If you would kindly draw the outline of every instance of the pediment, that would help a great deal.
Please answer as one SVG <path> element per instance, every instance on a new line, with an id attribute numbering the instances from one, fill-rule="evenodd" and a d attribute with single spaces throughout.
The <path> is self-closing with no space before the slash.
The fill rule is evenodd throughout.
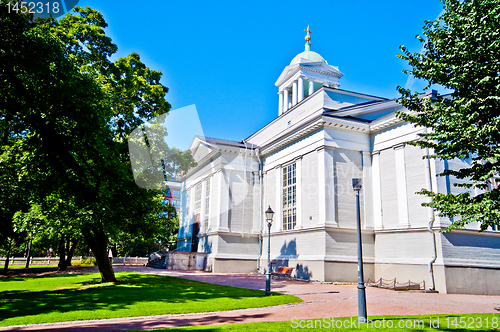
<path id="1" fill-rule="evenodd" d="M 341 78 L 344 75 L 338 69 L 338 67 L 332 66 L 327 64 L 323 62 L 313 61 L 305 59 L 300 59 L 297 63 L 287 66 L 283 71 L 276 82 L 275 85 L 279 87 L 286 81 L 300 72 L 300 75 L 307 77 L 310 77 L 316 80 L 318 79 L 318 76 L 324 77 L 327 82 L 329 77 L 333 77 L 337 79 Z"/>
<path id="2" fill-rule="evenodd" d="M 196 162 L 198 162 L 213 151 L 215 148 L 214 146 L 204 140 L 204 138 L 199 136 L 196 136 L 193 140 L 193 141 L 189 149 L 191 151 L 193 158 Z"/>

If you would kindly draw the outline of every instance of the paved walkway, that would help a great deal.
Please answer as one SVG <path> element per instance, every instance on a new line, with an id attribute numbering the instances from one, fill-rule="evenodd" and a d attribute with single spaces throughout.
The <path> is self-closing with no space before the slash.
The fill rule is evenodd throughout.
<path id="1" fill-rule="evenodd" d="M 118 331 L 188 326 L 268 321 L 289 321 L 293 319 L 306 319 L 353 316 L 357 316 L 357 289 L 355 285 L 335 285 L 283 280 L 272 280 L 272 290 L 297 296 L 302 299 L 303 303 L 261 308 L 194 314 L 155 316 L 66 323 L 36 325 L 14 328 L 21 331 L 69 331 L 73 332 L 88 331 Z M 398 292 L 370 287 L 366 289 L 368 316 L 379 315 L 418 315 L 481 313 L 500 313 L 500 296 L 491 296 L 404 292 Z M 115 266 L 115 271 L 137 272 L 172 276 L 218 284 L 257 289 L 265 289 L 265 277 L 257 275 L 235 274 L 220 274 L 197 271 L 179 271 L 159 270 L 135 266 Z"/>

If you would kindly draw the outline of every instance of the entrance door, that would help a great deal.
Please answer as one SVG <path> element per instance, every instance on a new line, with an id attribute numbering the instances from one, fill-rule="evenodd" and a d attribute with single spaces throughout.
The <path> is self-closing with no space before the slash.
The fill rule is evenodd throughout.
<path id="1" fill-rule="evenodd" d="M 191 252 L 197 252 L 198 244 L 198 236 L 200 228 L 199 215 L 198 216 L 198 220 L 196 220 L 196 215 L 195 217 L 195 221 L 198 221 L 193 224 L 192 241 Z"/>

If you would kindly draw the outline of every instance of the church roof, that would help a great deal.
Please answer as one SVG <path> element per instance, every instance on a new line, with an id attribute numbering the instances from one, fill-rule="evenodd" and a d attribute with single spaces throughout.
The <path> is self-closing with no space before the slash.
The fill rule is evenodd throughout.
<path id="1" fill-rule="evenodd" d="M 313 51 L 307 51 L 307 50 L 301 53 L 300 53 L 292 59 L 290 65 L 292 65 L 300 62 L 301 59 L 305 59 L 314 62 L 322 62 L 326 64 L 328 64 L 326 60 L 320 55 L 317 53 Z"/>
<path id="2" fill-rule="evenodd" d="M 372 121 L 373 120 L 369 120 L 351 116 L 337 116 L 332 114 L 334 113 L 327 111 L 326 111 L 322 113 L 324 114 L 322 115 L 337 119 L 351 120 L 351 121 L 363 123 L 371 123 Z"/>
<path id="3" fill-rule="evenodd" d="M 383 103 L 392 101 L 395 99 L 385 99 L 385 98 L 382 100 L 373 100 L 362 103 L 352 105 L 340 108 L 334 111 L 345 111 L 357 108 L 364 107 L 370 105 L 380 104 Z"/>
<path id="4" fill-rule="evenodd" d="M 211 144 L 232 146 L 243 148 L 253 149 L 257 147 L 253 144 L 249 143 L 248 144 L 247 142 L 245 147 L 245 143 L 241 142 L 227 140 L 214 138 L 198 136 L 195 136 L 201 140 Z"/>

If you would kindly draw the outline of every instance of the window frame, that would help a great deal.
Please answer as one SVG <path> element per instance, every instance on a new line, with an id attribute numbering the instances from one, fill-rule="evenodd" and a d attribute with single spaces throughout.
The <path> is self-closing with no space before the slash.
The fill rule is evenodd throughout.
<path id="1" fill-rule="evenodd" d="M 282 181 L 282 229 L 286 231 L 295 229 L 297 222 L 297 168 L 296 161 L 292 163 L 282 167 L 281 177 Z"/>

